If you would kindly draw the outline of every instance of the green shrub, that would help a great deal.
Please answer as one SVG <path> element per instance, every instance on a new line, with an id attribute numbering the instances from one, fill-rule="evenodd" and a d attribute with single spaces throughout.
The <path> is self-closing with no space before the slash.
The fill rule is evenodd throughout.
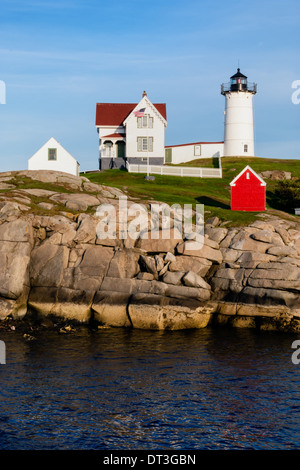
<path id="1" fill-rule="evenodd" d="M 278 182 L 275 188 L 274 192 L 278 206 L 282 209 L 288 212 L 294 213 L 294 209 L 300 207 L 300 179 L 293 180 L 283 180 Z"/>

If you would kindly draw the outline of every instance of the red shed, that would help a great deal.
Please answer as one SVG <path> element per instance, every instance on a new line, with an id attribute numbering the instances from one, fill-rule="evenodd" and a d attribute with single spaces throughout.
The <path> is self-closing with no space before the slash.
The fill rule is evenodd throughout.
<path id="1" fill-rule="evenodd" d="M 265 211 L 266 189 L 266 184 L 264 180 L 247 165 L 233 180 L 230 184 L 231 188 L 231 210 L 246 211 Z"/>

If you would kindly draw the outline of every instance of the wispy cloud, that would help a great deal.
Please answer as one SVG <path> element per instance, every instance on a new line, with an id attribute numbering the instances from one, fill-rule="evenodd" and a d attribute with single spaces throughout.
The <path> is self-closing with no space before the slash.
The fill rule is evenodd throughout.
<path id="1" fill-rule="evenodd" d="M 169 76 L 168 70 L 172 74 L 174 69 L 180 67 L 177 71 L 176 75 L 178 76 L 185 72 L 191 75 L 191 71 L 187 72 L 191 64 L 194 64 L 194 75 L 200 72 L 201 68 L 201 63 L 204 59 L 203 55 L 198 53 L 194 54 L 168 54 L 163 52 L 160 54 L 143 54 L 139 52 L 112 52 L 83 50 L 79 51 L 75 50 L 59 50 L 57 49 L 49 50 L 0 49 L 0 60 L 6 71 L 11 74 L 17 73 L 17 75 L 38 77 L 43 73 L 49 71 L 52 76 L 55 72 L 59 76 L 72 74 L 76 73 L 85 76 L 96 73 L 101 74 L 105 73 L 112 74 L 118 72 L 125 76 L 132 75 L 137 73 L 144 74 L 148 71 L 152 76 L 163 71 Z"/>
<path id="2" fill-rule="evenodd" d="M 75 0 L 65 0 L 61 1 L 57 0 L 48 1 L 34 0 L 27 1 L 11 0 L 2 0 L 2 9 L 4 6 L 6 11 L 23 11 L 21 12 L 28 11 L 36 10 L 57 9 L 62 10 L 64 9 L 77 8 L 82 6 L 82 3 Z"/>

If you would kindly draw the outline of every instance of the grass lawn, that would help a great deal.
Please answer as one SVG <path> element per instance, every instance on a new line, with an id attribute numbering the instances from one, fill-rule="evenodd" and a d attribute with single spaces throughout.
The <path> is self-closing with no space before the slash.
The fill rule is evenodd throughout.
<path id="1" fill-rule="evenodd" d="M 35 180 L 25 176 L 20 176 L 18 175 L 14 177 L 8 182 L 16 185 L 17 189 L 44 189 L 50 191 L 66 193 L 73 192 L 71 189 L 66 188 L 66 186 L 59 184 L 52 183 L 39 181 L 40 180 Z"/>
<path id="2" fill-rule="evenodd" d="M 185 163 L 173 164 L 167 164 L 167 166 L 178 166 L 193 167 L 212 168 L 219 168 L 219 158 L 215 158 L 211 157 L 213 158 L 208 158 L 196 159 Z"/>
<path id="3" fill-rule="evenodd" d="M 230 211 L 230 182 L 248 163 L 257 173 L 269 170 L 282 170 L 291 172 L 293 177 L 300 177 L 300 160 L 284 160 L 254 157 L 248 158 L 222 158 L 223 179 L 165 176 L 155 175 L 155 181 L 147 181 L 144 174 L 136 174 L 118 170 L 109 170 L 102 172 L 85 174 L 88 179 L 93 182 L 126 190 L 129 195 L 137 198 L 141 201 L 157 201 L 164 202 L 170 205 L 174 203 L 185 204 L 205 204 L 206 218 L 217 215 L 222 221 L 227 221 L 229 226 L 238 226 L 248 224 L 256 220 L 258 212 Z M 277 181 L 266 180 L 267 184 L 267 213 L 274 213 L 289 218 L 289 214 L 277 210 L 274 195 L 274 189 Z M 203 161 L 195 160 L 185 165 L 198 166 L 203 165 Z M 293 207 L 290 214 L 294 214 Z"/>

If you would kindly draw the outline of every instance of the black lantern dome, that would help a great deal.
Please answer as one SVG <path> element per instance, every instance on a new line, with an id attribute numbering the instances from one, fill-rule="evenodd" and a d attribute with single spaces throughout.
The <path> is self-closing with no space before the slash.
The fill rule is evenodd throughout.
<path id="1" fill-rule="evenodd" d="M 226 84 L 222 84 L 221 87 L 221 94 L 225 94 L 229 92 L 238 92 L 242 91 L 249 92 L 255 94 L 257 90 L 257 85 L 253 83 L 249 84 L 246 76 L 240 72 L 240 68 L 238 68 L 236 73 L 230 77 L 230 82 Z"/>

